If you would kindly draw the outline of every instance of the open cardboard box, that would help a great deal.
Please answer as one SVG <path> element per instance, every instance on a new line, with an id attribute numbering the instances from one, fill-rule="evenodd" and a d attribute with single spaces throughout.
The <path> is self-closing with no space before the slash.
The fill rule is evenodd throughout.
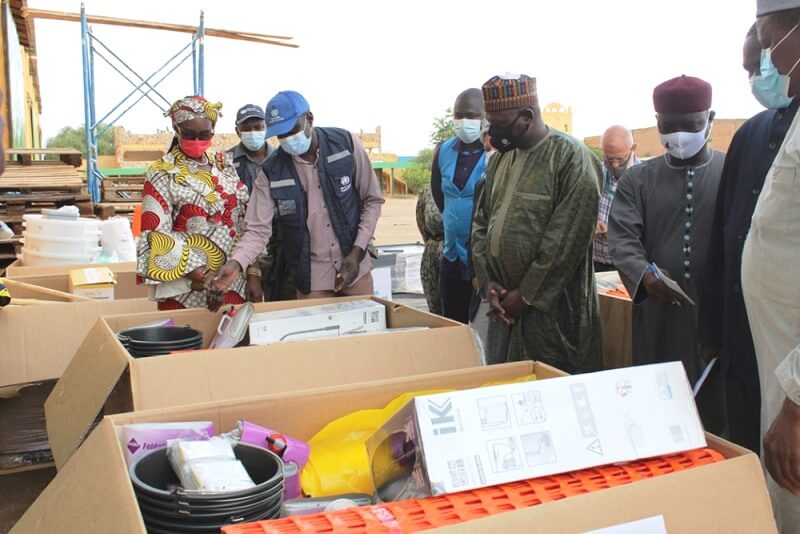
<path id="1" fill-rule="evenodd" d="M 6 276 L 12 279 L 51 289 L 69 293 L 69 271 L 76 269 L 101 266 L 110 268 L 116 275 L 115 300 L 138 298 L 147 298 L 149 294 L 148 286 L 136 284 L 136 262 L 126 262 L 102 264 L 59 265 L 45 266 L 22 266 L 21 260 L 17 260 L 6 269 Z"/>
<path id="2" fill-rule="evenodd" d="M 126 328 L 169 318 L 179 325 L 190 325 L 204 334 L 204 348 L 209 344 L 220 320 L 220 314 L 201 309 L 102 317 L 94 326 L 77 352 L 45 404 L 48 434 L 57 467 L 61 468 L 87 435 L 91 425 L 99 413 L 109 414 L 282 392 L 477 366 L 480 361 L 472 331 L 465 325 L 409 307 L 372 297 L 385 306 L 388 328 L 430 327 L 424 330 L 312 340 L 219 350 L 204 350 L 138 359 L 132 358 L 117 339 L 116 333 Z M 263 303 L 255 305 L 256 312 L 303 307 L 347 300 L 360 300 L 366 297 Z"/>
<path id="3" fill-rule="evenodd" d="M 33 391 L 38 395 L 40 388 L 30 388 L 32 384 L 48 381 L 54 381 L 59 378 L 93 326 L 102 315 L 155 311 L 155 303 L 142 299 L 100 302 L 86 299 L 85 301 L 31 306 L 7 307 L 0 310 L 0 339 L 3 345 L 0 358 L 0 398 L 31 395 Z M 43 407 L 40 403 L 37 413 L 30 417 L 42 419 L 41 432 L 46 437 L 43 419 Z M 19 405 L 19 401 L 9 402 L 0 399 L 0 411 Z M 0 469 L 0 475 L 17 471 L 19 469 Z M 19 293 L 12 282 L 12 298 Z M 14 432 L 14 428 L 4 427 L 0 432 Z M 29 295 L 33 298 L 35 290 L 31 289 Z"/>
<path id="4" fill-rule="evenodd" d="M 56 290 L 6 278 L 2 278 L 2 282 L 8 289 L 12 298 L 12 305 L 19 303 L 22 298 L 26 305 L 32 304 L 47 303 L 87 302 L 92 299 Z"/>
<path id="5" fill-rule="evenodd" d="M 92 532 L 144 533 L 145 529 L 128 474 L 116 426 L 131 423 L 212 420 L 219 431 L 227 431 L 241 418 L 279 430 L 306 441 L 332 420 L 360 409 L 381 408 L 401 393 L 442 388 L 460 389 L 480 386 L 489 382 L 515 379 L 535 373 L 539 380 L 564 375 L 560 371 L 533 361 L 459 370 L 319 389 L 123 414 L 106 417 L 10 532 L 17 534 L 45 532 L 77 533 Z M 759 461 L 753 453 L 707 434 L 709 445 L 727 457 L 725 461 L 655 478 L 579 496 L 444 529 L 456 532 L 518 532 L 577 533 L 651 515 L 664 515 L 669 534 L 707 532 L 744 533 L 772 533 L 776 530 Z"/>

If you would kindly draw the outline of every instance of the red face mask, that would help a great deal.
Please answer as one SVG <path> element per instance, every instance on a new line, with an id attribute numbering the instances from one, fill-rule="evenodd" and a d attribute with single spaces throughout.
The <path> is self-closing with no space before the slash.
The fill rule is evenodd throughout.
<path id="1" fill-rule="evenodd" d="M 179 146 L 184 153 L 191 158 L 198 158 L 204 155 L 205 151 L 209 149 L 212 145 L 212 140 L 198 140 L 180 139 Z"/>

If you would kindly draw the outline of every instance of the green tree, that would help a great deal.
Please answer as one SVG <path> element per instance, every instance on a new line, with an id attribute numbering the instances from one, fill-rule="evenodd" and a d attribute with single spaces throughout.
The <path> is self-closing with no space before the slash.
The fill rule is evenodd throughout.
<path id="1" fill-rule="evenodd" d="M 426 187 L 430 184 L 431 176 L 431 166 L 433 158 L 433 149 L 429 148 L 425 148 L 420 151 L 411 166 L 405 169 L 403 176 L 408 186 L 410 193 L 419 194 Z"/>
<path id="2" fill-rule="evenodd" d="M 453 112 L 451 108 L 447 108 L 443 117 L 435 118 L 432 125 L 434 129 L 430 136 L 431 142 L 434 145 L 453 137 L 456 135 L 453 125 Z"/>
<path id="3" fill-rule="evenodd" d="M 47 144 L 47 148 L 74 148 L 86 155 L 86 148 L 85 130 L 83 126 L 75 127 L 66 126 L 61 129 L 55 137 L 48 139 Z M 98 155 L 111 155 L 115 154 L 114 134 L 113 129 L 109 127 L 97 142 L 98 146 Z M 106 126 L 100 125 L 97 131 L 102 131 Z"/>

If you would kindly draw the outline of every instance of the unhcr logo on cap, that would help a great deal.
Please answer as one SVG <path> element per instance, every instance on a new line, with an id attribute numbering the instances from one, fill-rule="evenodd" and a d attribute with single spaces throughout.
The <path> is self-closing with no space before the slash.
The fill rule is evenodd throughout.
<path id="1" fill-rule="evenodd" d="M 279 121 L 283 120 L 283 117 L 281 117 L 280 111 L 278 107 L 274 106 L 270 108 L 269 117 L 269 123 L 272 124 Z"/>

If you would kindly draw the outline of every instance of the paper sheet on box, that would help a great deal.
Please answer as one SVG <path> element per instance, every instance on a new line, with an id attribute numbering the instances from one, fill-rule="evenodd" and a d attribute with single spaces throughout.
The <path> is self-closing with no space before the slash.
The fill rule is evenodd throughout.
<path id="1" fill-rule="evenodd" d="M 581 534 L 668 534 L 663 516 L 659 515 L 635 521 L 590 531 L 587 531 Z"/>

